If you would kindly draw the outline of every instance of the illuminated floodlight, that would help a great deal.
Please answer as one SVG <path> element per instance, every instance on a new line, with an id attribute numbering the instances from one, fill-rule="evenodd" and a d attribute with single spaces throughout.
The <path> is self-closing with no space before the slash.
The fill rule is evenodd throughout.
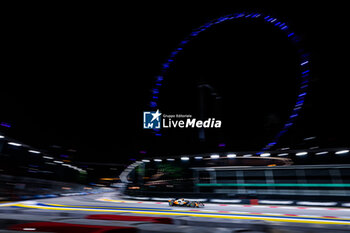
<path id="1" fill-rule="evenodd" d="M 9 145 L 17 146 L 19 146 L 17 147 L 22 146 L 22 144 L 13 142 L 8 142 Z"/>
<path id="2" fill-rule="evenodd" d="M 344 154 L 349 153 L 349 150 L 342 150 L 335 152 L 335 154 Z"/>
<path id="3" fill-rule="evenodd" d="M 304 138 L 304 141 L 313 140 L 317 138 L 314 136 L 310 137 Z"/>
<path id="4" fill-rule="evenodd" d="M 210 158 L 215 159 L 221 158 L 220 157 L 220 156 L 215 154 L 213 155 L 211 155 Z"/>
<path id="5" fill-rule="evenodd" d="M 42 152 L 33 150 L 28 150 L 28 152 L 36 154 L 40 154 Z"/>
<path id="6" fill-rule="evenodd" d="M 303 156 L 308 154 L 308 152 L 300 152 L 296 153 L 296 156 Z"/>
<path id="7" fill-rule="evenodd" d="M 201 156 L 197 156 L 193 158 L 197 159 L 195 160 L 200 160 L 204 158 Z"/>
<path id="8" fill-rule="evenodd" d="M 287 153 L 282 153 L 278 154 L 278 156 L 287 156 L 289 154 Z"/>
<path id="9" fill-rule="evenodd" d="M 0 135 L 0 139 L 3 139 L 5 137 L 2 135 Z"/>
<path id="10" fill-rule="evenodd" d="M 175 161 L 175 159 L 173 158 L 168 158 L 167 161 Z"/>
<path id="11" fill-rule="evenodd" d="M 243 155 L 243 157 L 251 157 L 253 155 L 251 154 L 247 154 Z"/>
<path id="12" fill-rule="evenodd" d="M 145 159 L 143 160 L 141 161 L 143 162 L 150 162 L 150 160 Z"/>
<path id="13" fill-rule="evenodd" d="M 56 160 L 52 162 L 62 164 L 64 162 Z"/>
<path id="14" fill-rule="evenodd" d="M 45 164 L 52 165 L 57 165 L 57 164 L 50 162 L 45 162 Z"/>
<path id="15" fill-rule="evenodd" d="M 328 153 L 327 151 L 324 151 L 315 153 L 317 155 L 329 154 Z"/>
<path id="16" fill-rule="evenodd" d="M 55 158 L 48 156 L 47 156 L 43 156 L 44 159 L 50 159 L 51 160 Z"/>
<path id="17" fill-rule="evenodd" d="M 162 159 L 154 159 L 155 162 L 162 162 Z"/>
<path id="18" fill-rule="evenodd" d="M 184 161 L 188 161 L 189 159 L 189 157 L 181 157 L 181 160 Z"/>
<path id="19" fill-rule="evenodd" d="M 270 153 L 263 153 L 259 155 L 262 157 L 267 157 L 271 155 Z"/>
<path id="20" fill-rule="evenodd" d="M 235 158 L 236 156 L 236 154 L 229 154 L 228 153 L 227 158 Z"/>

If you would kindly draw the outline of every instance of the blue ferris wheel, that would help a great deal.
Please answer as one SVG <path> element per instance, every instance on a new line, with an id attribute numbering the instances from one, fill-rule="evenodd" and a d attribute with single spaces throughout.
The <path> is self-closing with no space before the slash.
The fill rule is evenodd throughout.
<path id="1" fill-rule="evenodd" d="M 159 96 L 163 81 L 166 77 L 172 64 L 175 60 L 178 54 L 184 50 L 187 44 L 197 37 L 203 32 L 212 27 L 218 24 L 239 19 L 255 20 L 263 23 L 271 25 L 284 33 L 288 39 L 292 42 L 297 49 L 299 60 L 299 72 L 298 81 L 299 85 L 296 100 L 292 110 L 288 118 L 279 132 L 275 135 L 273 139 L 262 148 L 262 151 L 270 150 L 279 141 L 280 137 L 286 133 L 293 125 L 303 107 L 309 84 L 310 76 L 310 66 L 309 55 L 303 48 L 299 37 L 292 31 L 287 23 L 281 21 L 273 16 L 260 13 L 235 13 L 218 18 L 207 23 L 192 31 L 192 33 L 179 43 L 176 49 L 171 52 L 167 60 L 163 63 L 159 75 L 156 77 L 152 87 L 152 95 L 148 107 L 155 111 L 159 106 Z M 160 129 L 153 129 L 153 135 L 158 136 L 162 136 Z"/>

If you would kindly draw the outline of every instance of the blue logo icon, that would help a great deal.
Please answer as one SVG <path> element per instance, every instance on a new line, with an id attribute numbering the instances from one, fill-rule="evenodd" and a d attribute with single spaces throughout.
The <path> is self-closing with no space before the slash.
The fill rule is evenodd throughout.
<path id="1" fill-rule="evenodd" d="M 146 129 L 160 129 L 161 127 L 161 114 L 158 109 L 156 112 L 152 111 L 153 112 L 143 112 L 143 128 Z"/>

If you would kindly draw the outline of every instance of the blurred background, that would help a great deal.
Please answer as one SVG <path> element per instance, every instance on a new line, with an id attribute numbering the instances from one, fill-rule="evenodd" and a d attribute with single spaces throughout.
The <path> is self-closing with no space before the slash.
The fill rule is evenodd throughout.
<path id="1" fill-rule="evenodd" d="M 349 125 L 345 109 L 348 104 L 345 75 L 347 58 L 343 55 L 348 48 L 345 34 L 346 16 L 341 7 L 328 5 L 306 6 L 293 5 L 268 7 L 239 4 L 231 7 L 213 6 L 185 7 L 174 4 L 161 10 L 149 6 L 147 10 L 127 5 L 102 14 L 102 10 L 91 11 L 91 5 L 65 9 L 48 7 L 45 11 L 34 10 L 29 12 L 22 9 L 11 9 L 4 23 L 4 31 L 1 122 L 11 124 L 10 128 L 2 127 L 3 133 L 34 147 L 48 149 L 57 146 L 67 150 L 72 149 L 71 155 L 80 161 L 127 162 L 141 150 L 157 153 L 167 151 L 175 139 L 171 152 L 180 153 L 216 150 L 217 143 L 222 141 L 233 150 L 260 149 L 280 128 L 292 109 L 296 96 L 298 69 L 296 49 L 281 31 L 264 24 L 247 21 L 234 21 L 217 25 L 196 38 L 177 58 L 170 71 L 160 98 L 162 112 L 167 113 L 181 113 L 198 115 L 198 84 L 203 82 L 212 86 L 222 98 L 218 115 L 223 121 L 222 132 L 208 132 L 207 149 L 197 142 L 196 132 L 169 130 L 163 142 L 156 145 L 149 142 L 142 127 L 142 112 L 147 110 L 153 78 L 158 75 L 162 64 L 182 40 L 194 29 L 215 18 L 235 12 L 246 11 L 258 11 L 273 15 L 283 21 L 287 22 L 302 39 L 305 50 L 310 53 L 312 80 L 302 115 L 278 147 L 303 145 L 305 137 L 315 137 L 320 147 L 347 146 L 349 139 L 347 132 Z M 210 98 L 206 104 L 210 113 L 214 103 Z"/>
<path id="2" fill-rule="evenodd" d="M 76 195 L 118 190 L 129 196 L 165 198 L 182 195 L 192 198 L 200 197 L 209 200 L 215 197 L 225 200 L 239 199 L 246 203 L 259 199 L 292 200 L 293 204 L 303 200 L 336 201 L 336 207 L 349 202 L 350 159 L 347 69 L 349 47 L 346 32 L 348 21 L 345 7 L 333 4 L 304 5 L 299 3 L 279 4 L 271 7 L 239 3 L 229 6 L 219 4 L 191 6 L 179 4 L 161 5 L 138 5 L 128 4 L 124 6 L 106 7 L 84 4 L 75 6 L 25 5 L 7 8 L 3 21 L 0 99 L 0 201 L 4 202 L 67 195 Z M 300 38 L 303 47 L 310 57 L 310 83 L 304 106 L 295 123 L 270 150 L 261 155 L 261 150 L 282 129 L 292 110 L 298 96 L 299 80 L 299 60 L 298 49 L 285 34 L 270 25 L 252 20 L 233 20 L 212 27 L 190 42 L 170 67 L 159 95 L 159 109 L 164 114 L 190 114 L 197 119 L 201 115 L 222 120 L 221 129 L 205 129 L 205 138 L 201 137 L 198 129 L 163 129 L 161 137 L 156 137 L 142 127 L 142 112 L 150 110 L 148 104 L 152 94 L 153 81 L 171 52 L 196 28 L 221 16 L 242 11 L 258 12 L 275 17 L 289 25 Z"/>

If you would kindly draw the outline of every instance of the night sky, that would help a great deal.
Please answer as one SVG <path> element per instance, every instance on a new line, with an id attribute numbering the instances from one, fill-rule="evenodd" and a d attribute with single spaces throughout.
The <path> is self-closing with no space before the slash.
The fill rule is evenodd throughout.
<path id="1" fill-rule="evenodd" d="M 144 150 L 151 154 L 191 153 L 215 151 L 217 143 L 225 142 L 228 150 L 260 150 L 281 127 L 293 107 L 298 83 L 296 79 L 298 73 L 296 49 L 280 31 L 263 24 L 239 21 L 222 24 L 205 33 L 188 46 L 178 58 L 171 69 L 165 86 L 162 90 L 160 110 L 164 113 L 186 113 L 198 115 L 198 83 L 207 83 L 214 87 L 222 98 L 222 105 L 218 114 L 213 109 L 213 100 L 207 100 L 207 115 L 223 119 L 223 128 L 219 131 L 208 131 L 208 142 L 204 144 L 198 143 L 196 130 L 168 130 L 161 139 L 150 138 L 142 127 L 142 112 L 147 110 L 152 79 L 159 74 L 162 64 L 174 48 L 194 29 L 211 20 L 227 14 L 244 11 L 254 11 L 269 14 L 289 23 L 295 32 L 302 37 L 306 50 L 310 52 L 312 77 L 311 88 L 306 100 L 305 108 L 296 124 L 276 148 L 284 146 L 298 147 L 305 137 L 316 136 L 318 147 L 349 146 L 349 138 L 348 55 L 349 43 L 347 34 L 348 18 L 344 5 L 324 5 L 304 6 L 297 4 L 274 7 L 237 5 L 233 6 L 218 5 L 214 6 L 184 6 L 132 5 L 125 6 L 44 6 L 27 8 L 23 6 L 9 9 L 3 23 L 2 36 L 2 60 L 0 121 L 10 123 L 13 127 L 0 129 L 7 135 L 33 147 L 46 149 L 56 145 L 65 150 L 74 149 L 73 155 L 77 161 L 118 162 L 140 157 L 139 151 Z"/>

